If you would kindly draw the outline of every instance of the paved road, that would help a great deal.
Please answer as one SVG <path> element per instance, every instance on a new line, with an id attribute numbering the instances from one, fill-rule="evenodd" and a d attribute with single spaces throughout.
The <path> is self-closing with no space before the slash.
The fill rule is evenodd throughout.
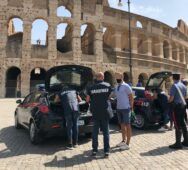
<path id="1" fill-rule="evenodd" d="M 28 169 L 32 170 L 43 169 L 82 169 L 80 170 L 89 169 L 89 170 L 96 169 L 127 169 L 125 170 L 134 169 L 155 169 L 159 170 L 164 169 L 188 169 L 188 149 L 184 148 L 183 150 L 175 151 L 168 149 L 168 145 L 174 142 L 174 131 L 170 131 L 163 133 L 159 133 L 154 129 L 146 131 L 138 131 L 134 130 L 131 145 L 131 149 L 127 151 L 120 151 L 115 148 L 115 145 L 120 141 L 121 137 L 120 133 L 116 129 L 115 127 L 111 127 L 111 144 L 112 150 L 109 159 L 103 159 L 102 144 L 102 136 L 100 135 L 99 139 L 100 149 L 101 149 L 97 159 L 93 159 L 90 157 L 91 149 L 91 140 L 80 137 L 80 146 L 74 150 L 65 151 L 65 141 L 61 138 L 56 138 L 50 139 L 40 146 L 35 146 L 30 143 L 27 131 L 23 130 L 16 130 L 13 125 L 14 125 L 13 113 L 16 106 L 15 100 L 2 100 L 1 98 L 0 103 L 1 112 L 0 110 L 0 169 L 5 170 L 5 169 L 16 170 Z"/>

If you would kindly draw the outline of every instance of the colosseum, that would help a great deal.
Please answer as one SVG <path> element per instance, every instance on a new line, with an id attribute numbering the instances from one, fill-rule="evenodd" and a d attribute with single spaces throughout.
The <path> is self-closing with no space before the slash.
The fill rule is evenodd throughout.
<path id="1" fill-rule="evenodd" d="M 123 72 L 125 76 L 125 80 L 129 81 L 129 58 L 130 54 L 129 41 L 129 13 L 109 7 L 108 0 L 1 0 L 0 7 L 0 66 L 0 97 L 14 97 L 25 96 L 34 88 L 37 83 L 42 83 L 44 79 L 47 70 L 58 65 L 68 65 L 73 64 L 86 66 L 91 68 L 95 71 L 104 71 L 106 81 L 114 83 L 114 72 Z M 184 21 L 179 20 L 176 29 L 165 24 L 155 20 L 135 14 L 131 14 L 131 36 L 132 56 L 133 84 L 137 83 L 140 78 L 144 83 L 152 73 L 164 70 L 180 72 L 186 78 L 188 59 L 188 28 Z M 47 30 L 38 30 L 40 34 L 44 34 L 46 37 L 45 42 L 42 40 L 33 41 L 31 37 L 34 22 L 39 19 L 44 21 L 47 26 Z M 23 32 L 15 32 L 13 19 L 20 19 L 23 23 Z M 67 24 L 65 35 L 57 39 L 57 29 L 59 24 Z M 72 14 L 69 16 L 57 15 L 57 10 L 64 9 Z M 82 34 L 82 26 L 86 27 Z"/>

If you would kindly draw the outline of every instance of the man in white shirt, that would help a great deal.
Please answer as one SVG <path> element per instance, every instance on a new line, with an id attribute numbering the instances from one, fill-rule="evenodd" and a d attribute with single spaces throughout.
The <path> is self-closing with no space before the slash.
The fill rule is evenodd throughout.
<path id="1" fill-rule="evenodd" d="M 132 133 L 130 121 L 131 117 L 131 111 L 133 111 L 133 104 L 134 102 L 132 90 L 130 86 L 126 83 L 123 80 L 123 74 L 119 73 L 116 73 L 116 80 L 118 84 L 115 89 L 114 92 L 115 95 L 117 99 L 117 114 L 119 123 L 121 126 L 122 137 L 122 141 L 116 146 L 119 147 L 122 149 L 129 149 L 129 145 L 131 137 L 131 133 Z"/>

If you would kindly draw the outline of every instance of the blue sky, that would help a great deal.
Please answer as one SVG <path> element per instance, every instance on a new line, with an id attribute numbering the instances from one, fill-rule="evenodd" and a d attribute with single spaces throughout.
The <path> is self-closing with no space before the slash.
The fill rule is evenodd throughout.
<path id="1" fill-rule="evenodd" d="M 130 0 L 131 2 L 131 11 L 134 13 L 138 14 L 151 18 L 161 21 L 172 27 L 176 27 L 177 26 L 177 22 L 180 18 L 184 20 L 187 24 L 188 22 L 188 0 Z M 117 0 L 109 0 L 111 7 L 119 8 L 117 5 Z M 122 0 L 124 6 L 120 8 L 122 10 L 126 10 L 127 12 L 127 0 Z"/>
<path id="2" fill-rule="evenodd" d="M 188 0 L 137 0 L 130 0 L 131 2 L 131 12 L 145 16 L 151 18 L 161 21 L 172 27 L 176 27 L 178 19 L 183 19 L 187 24 L 188 22 L 188 9 L 187 11 L 188 5 Z M 38 20 L 35 25 L 35 27 L 33 26 L 34 29 L 32 31 L 33 36 L 32 38 L 34 43 L 35 41 L 39 39 L 43 41 L 45 41 L 45 35 L 40 33 L 43 31 L 46 31 L 48 28 L 47 24 L 46 24 L 40 20 Z M 123 4 L 123 7 L 118 7 L 118 0 L 109 0 L 110 6 L 113 8 L 118 8 L 118 9 L 127 11 L 127 0 L 122 0 Z M 62 24 L 58 26 L 57 35 L 58 39 L 64 35 L 64 30 L 67 25 L 68 24 Z M 71 14 L 66 10 L 62 7 L 60 7 L 57 11 L 57 15 L 60 16 L 64 15 L 65 16 L 71 16 Z M 23 31 L 22 24 L 18 19 L 15 19 L 14 22 L 16 27 L 16 31 Z M 86 26 L 83 26 L 81 35 L 82 34 L 86 28 Z M 37 30 L 41 30 L 40 32 Z"/>

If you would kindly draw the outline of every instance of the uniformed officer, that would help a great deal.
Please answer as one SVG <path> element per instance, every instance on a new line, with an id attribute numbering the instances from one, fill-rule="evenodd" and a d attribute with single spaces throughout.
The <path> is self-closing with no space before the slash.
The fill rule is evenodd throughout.
<path id="1" fill-rule="evenodd" d="M 65 118 L 66 122 L 67 133 L 68 137 L 68 144 L 67 148 L 70 149 L 74 148 L 72 147 L 77 147 L 78 137 L 78 125 L 79 113 L 78 102 L 80 102 L 82 100 L 78 94 L 77 94 L 76 90 L 71 89 L 67 86 L 64 86 L 59 94 L 57 94 L 55 98 L 55 102 L 61 102 L 61 104 L 63 108 L 63 114 Z"/>
<path id="2" fill-rule="evenodd" d="M 96 156 L 98 149 L 98 138 L 99 128 L 101 129 L 103 133 L 104 151 L 104 156 L 107 157 L 109 156 L 109 151 L 110 147 L 109 142 L 109 120 L 110 116 L 107 108 L 108 108 L 108 100 L 112 90 L 111 91 L 111 87 L 109 83 L 104 82 L 104 74 L 101 72 L 100 72 L 96 74 L 96 83 L 87 90 L 87 94 L 86 101 L 89 102 L 90 102 L 90 111 L 92 112 L 93 116 L 94 123 L 92 141 L 92 147 L 93 149 L 92 156 Z"/>
<path id="3" fill-rule="evenodd" d="M 170 92 L 170 96 L 169 101 L 171 104 L 173 101 L 173 117 L 175 128 L 175 132 L 176 140 L 175 144 L 169 146 L 169 148 L 174 149 L 181 149 L 183 144 L 183 146 L 188 146 L 188 136 L 187 129 L 184 117 L 186 110 L 185 102 L 186 92 L 187 94 L 186 88 L 182 82 L 180 80 L 180 74 L 173 74 L 173 79 L 174 83 L 171 88 Z M 182 132 L 183 132 L 184 141 L 181 144 L 181 140 Z"/>

